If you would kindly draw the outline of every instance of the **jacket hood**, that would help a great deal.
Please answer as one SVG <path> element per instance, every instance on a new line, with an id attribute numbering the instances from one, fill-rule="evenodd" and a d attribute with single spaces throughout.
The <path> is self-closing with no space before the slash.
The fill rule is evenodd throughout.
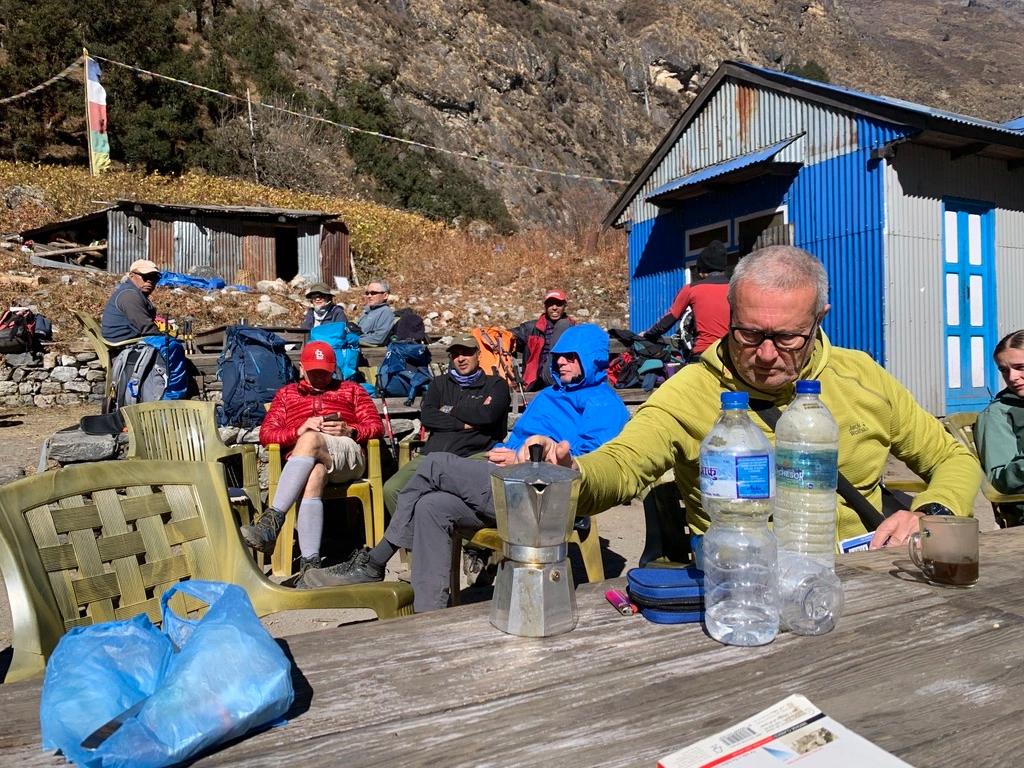
<path id="1" fill-rule="evenodd" d="M 607 332 L 595 324 L 578 324 L 565 330 L 551 349 L 551 362 L 553 381 L 552 387 L 569 391 L 596 385 L 605 381 L 609 352 L 609 336 Z M 583 370 L 583 380 L 566 385 L 559 380 L 556 362 L 557 355 L 566 353 L 575 353 L 580 359 Z"/>
<path id="2" fill-rule="evenodd" d="M 778 391 L 766 392 L 758 389 L 740 378 L 729 356 L 727 339 L 721 339 L 703 352 L 700 360 L 702 365 L 711 370 L 719 379 L 722 389 L 726 391 L 740 391 L 747 392 L 752 400 L 772 401 L 776 406 L 788 404 L 795 395 L 795 381 L 791 382 Z M 832 346 L 824 332 L 819 329 L 814 342 L 814 350 L 797 379 L 818 379 L 826 367 L 830 358 Z"/>
<path id="3" fill-rule="evenodd" d="M 1024 398 L 1016 394 L 1014 390 L 1009 387 L 1007 387 L 997 393 L 995 399 L 1010 405 L 1019 406 L 1024 405 Z"/>

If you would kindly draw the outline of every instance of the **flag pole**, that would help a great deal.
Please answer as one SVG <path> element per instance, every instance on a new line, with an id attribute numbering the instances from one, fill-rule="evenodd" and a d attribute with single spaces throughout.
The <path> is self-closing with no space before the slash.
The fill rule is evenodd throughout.
<path id="1" fill-rule="evenodd" d="M 83 83 L 85 92 L 86 138 L 90 175 L 97 176 L 93 160 L 92 131 L 89 102 L 89 80 L 88 69 L 89 55 L 87 49 L 83 46 Z"/>

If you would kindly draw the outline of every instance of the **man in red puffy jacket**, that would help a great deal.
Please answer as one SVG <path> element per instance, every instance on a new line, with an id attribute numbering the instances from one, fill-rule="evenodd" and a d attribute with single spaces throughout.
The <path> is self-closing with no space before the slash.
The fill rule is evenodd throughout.
<path id="1" fill-rule="evenodd" d="M 320 563 L 319 547 L 323 526 L 322 491 L 328 481 L 339 483 L 361 477 L 365 468 L 364 446 L 367 440 L 383 436 L 383 424 L 372 400 L 363 388 L 356 383 L 332 379 L 337 364 L 334 349 L 325 342 L 315 341 L 304 345 L 300 358 L 300 381 L 285 386 L 276 393 L 260 429 L 260 439 L 263 445 L 280 444 L 282 451 L 287 451 L 287 459 L 272 503 L 254 525 L 241 527 L 242 536 L 249 545 L 265 553 L 272 553 L 287 509 L 301 496 L 297 527 L 301 556 L 300 573 Z"/>

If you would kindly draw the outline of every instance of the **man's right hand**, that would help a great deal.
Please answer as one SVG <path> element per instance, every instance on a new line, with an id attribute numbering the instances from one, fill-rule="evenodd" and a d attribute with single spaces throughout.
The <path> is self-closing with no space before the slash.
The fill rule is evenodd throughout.
<path id="1" fill-rule="evenodd" d="M 570 445 L 568 441 L 557 442 L 546 436 L 536 435 L 528 438 L 518 450 L 517 457 L 519 462 L 529 461 L 529 446 L 534 445 L 543 445 L 543 458 L 546 462 L 575 469 L 579 469 L 571 453 Z"/>

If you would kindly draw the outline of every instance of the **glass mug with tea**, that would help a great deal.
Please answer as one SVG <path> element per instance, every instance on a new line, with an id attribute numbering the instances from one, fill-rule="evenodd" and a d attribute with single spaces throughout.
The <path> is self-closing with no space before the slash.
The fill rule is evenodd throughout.
<path id="1" fill-rule="evenodd" d="M 920 530 L 911 535 L 908 546 L 910 558 L 922 572 L 929 582 L 945 586 L 970 587 L 977 584 L 979 573 L 978 522 L 976 518 L 952 516 L 925 516 L 919 520 Z"/>

